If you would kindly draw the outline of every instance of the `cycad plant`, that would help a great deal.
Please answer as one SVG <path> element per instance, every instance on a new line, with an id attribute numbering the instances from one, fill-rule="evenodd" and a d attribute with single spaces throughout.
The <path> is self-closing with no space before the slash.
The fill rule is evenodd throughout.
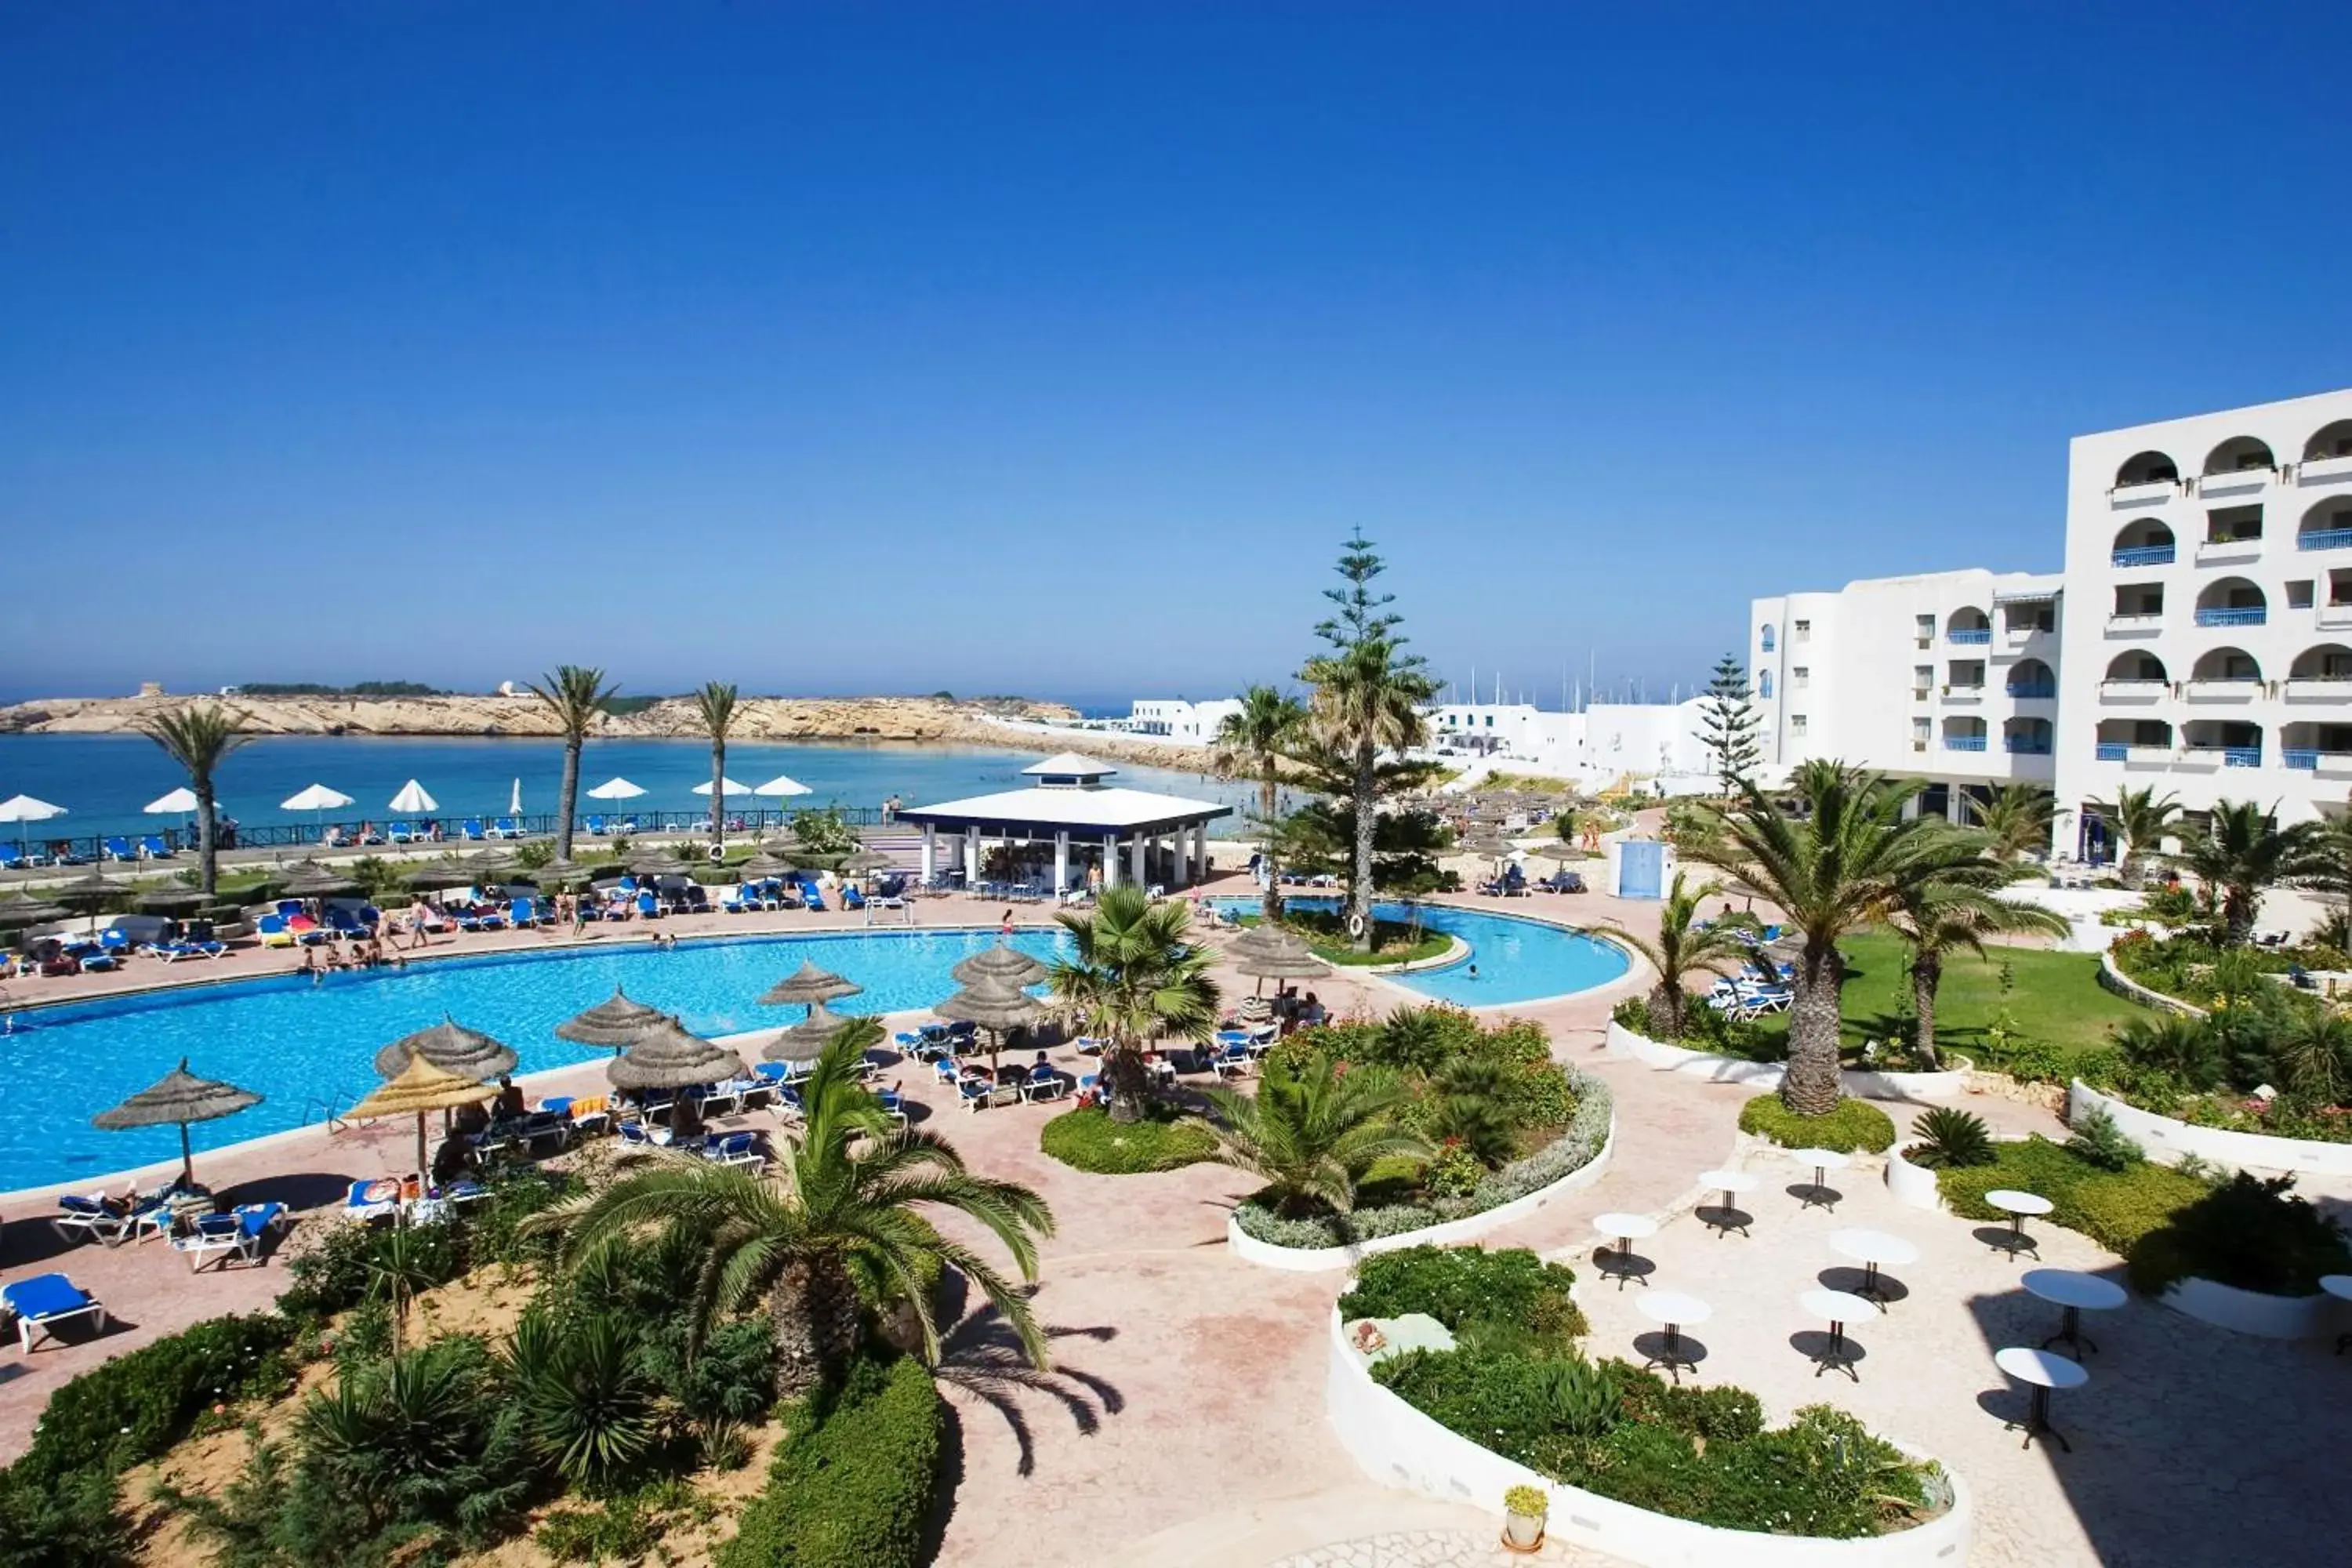
<path id="1" fill-rule="evenodd" d="M 2162 1074 L 2192 1091 L 2218 1088 L 2225 1073 L 2224 1052 L 2208 1020 L 2169 1012 L 2136 1016 L 2114 1029 L 2114 1040 L 2122 1056 L 2137 1070 Z"/>
<path id="2" fill-rule="evenodd" d="M 2352 1101 L 2352 1020 L 2332 1010 L 2314 1006 L 2296 1009 L 2280 1030 L 2272 1047 L 2273 1059 L 2285 1088 L 2298 1099 L 2321 1106 L 2341 1106 Z"/>
<path id="3" fill-rule="evenodd" d="M 1429 1084 L 1429 1100 L 1422 1119 L 1423 1130 L 1436 1142 L 1456 1145 L 1491 1170 L 1507 1163 L 1517 1152 L 1516 1125 L 1507 1108 L 1508 1074 L 1501 1063 L 1489 1059 L 1460 1058 L 1447 1063 Z"/>
<path id="4" fill-rule="evenodd" d="M 1922 1112 L 1912 1123 L 1913 1142 L 1904 1155 L 1913 1164 L 1927 1168 L 1958 1168 L 1990 1165 L 1996 1158 L 1990 1130 L 1981 1117 L 1955 1107 L 1935 1107 Z"/>
<path id="5" fill-rule="evenodd" d="M 517 1506 L 531 1483 L 520 1439 L 520 1417 L 499 1396 L 488 1358 L 478 1340 L 453 1335 L 371 1366 L 310 1397 L 297 1421 L 308 1461 L 320 1466 L 339 1491 L 362 1499 L 377 1528 L 392 1522 L 447 1523 L 472 1531 Z"/>
<path id="6" fill-rule="evenodd" d="M 1274 687 L 1261 684 L 1249 687 L 1241 697 L 1239 709 L 1223 720 L 1214 737 L 1213 758 L 1221 770 L 1255 775 L 1259 787 L 1259 820 L 1266 828 L 1264 869 L 1266 878 L 1262 902 L 1263 918 L 1269 921 L 1280 919 L 1282 905 L 1276 850 L 1280 837 L 1271 830 L 1277 820 L 1282 760 L 1301 738 L 1307 715 L 1304 707 L 1294 698 Z"/>
<path id="7" fill-rule="evenodd" d="M 237 732 L 237 717 L 216 703 L 202 703 L 156 714 L 144 721 L 140 731 L 163 748 L 185 773 L 197 805 L 200 891 L 210 897 L 217 892 L 216 807 L 216 773 L 226 756 L 251 738 Z"/>
<path id="8" fill-rule="evenodd" d="M 1215 1160 L 1261 1178 L 1274 1210 L 1284 1217 L 1301 1217 L 1324 1208 L 1343 1215 L 1353 1209 L 1357 1185 L 1375 1162 L 1392 1156 L 1424 1159 L 1433 1152 L 1428 1140 L 1396 1120 L 1403 1092 L 1391 1075 L 1370 1071 L 1342 1072 L 1331 1059 L 1319 1056 L 1296 1067 L 1272 1057 L 1254 1097 L 1222 1087 L 1203 1090 L 1216 1115 L 1207 1125 L 1219 1142 Z"/>
<path id="9" fill-rule="evenodd" d="M 1093 911 L 1064 911 L 1055 917 L 1070 936 L 1070 956 L 1054 963 L 1047 981 L 1054 1007 L 1080 1033 L 1106 1040 L 1102 1071 L 1111 1089 L 1108 1111 L 1113 1121 L 1134 1121 L 1142 1116 L 1150 1091 L 1141 1053 L 1156 1041 L 1170 1040 L 1196 1046 L 1213 1035 L 1221 992 L 1209 973 L 1213 953 L 1192 940 L 1189 911 L 1180 900 L 1151 900 L 1142 889 L 1125 884 L 1106 889 Z"/>
<path id="10" fill-rule="evenodd" d="M 2049 849 L 2055 797 L 2048 787 L 2021 783 L 1994 786 L 1985 798 L 1968 797 L 1969 814 L 1974 825 L 1986 835 L 1993 856 L 2007 862 Z"/>
<path id="11" fill-rule="evenodd" d="M 739 692 L 735 684 L 710 681 L 696 690 L 694 700 L 698 721 L 711 742 L 710 836 L 713 845 L 724 843 L 724 792 L 726 756 L 729 738 L 739 710 Z"/>
<path id="12" fill-rule="evenodd" d="M 555 718 L 563 739 L 564 761 L 560 795 L 557 837 L 558 858 L 571 859 L 582 753 L 587 735 L 605 711 L 618 687 L 606 683 L 602 668 L 562 665 L 540 682 L 530 684 L 530 689 Z"/>
<path id="13" fill-rule="evenodd" d="M 1658 976 L 1648 999 L 1649 1022 L 1661 1040 L 1672 1042 L 1684 1038 L 1691 999 L 1683 985 L 1683 976 L 1695 973 L 1722 973 L 1744 961 L 1748 952 L 1732 928 L 1719 923 L 1701 930 L 1695 921 L 1701 901 L 1721 890 L 1713 883 L 1690 890 L 1685 873 L 1677 870 L 1667 897 L 1661 905 L 1655 939 L 1643 938 L 1612 922 L 1604 922 L 1600 928 L 1646 959 Z"/>

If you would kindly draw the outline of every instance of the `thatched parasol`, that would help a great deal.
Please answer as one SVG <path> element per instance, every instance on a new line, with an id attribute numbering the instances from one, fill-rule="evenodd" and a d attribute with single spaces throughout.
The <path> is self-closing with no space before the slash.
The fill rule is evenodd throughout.
<path id="1" fill-rule="evenodd" d="M 0 899 L 0 928 L 18 929 L 65 918 L 70 911 L 65 905 L 42 900 L 19 890 Z"/>
<path id="2" fill-rule="evenodd" d="M 1557 861 L 1580 861 L 1591 858 L 1588 852 L 1565 841 L 1554 839 L 1526 852 L 1536 857 Z"/>
<path id="3" fill-rule="evenodd" d="M 349 1121 L 415 1114 L 417 1127 L 417 1168 L 420 1178 L 429 1172 L 425 1119 L 428 1112 L 477 1104 L 490 1096 L 486 1085 L 436 1066 L 425 1057 L 415 1056 L 397 1077 L 381 1087 L 344 1114 Z"/>
<path id="4" fill-rule="evenodd" d="M 798 868 L 790 859 L 772 853 L 764 847 L 735 868 L 744 877 L 754 879 L 788 877 L 794 874 Z"/>
<path id="5" fill-rule="evenodd" d="M 657 1008 L 630 999 L 617 985 L 614 995 L 556 1026 L 554 1032 L 560 1038 L 588 1045 L 615 1048 L 625 1047 L 645 1032 L 667 1022 L 668 1016 Z"/>
<path id="6" fill-rule="evenodd" d="M 530 874 L 534 881 L 542 888 L 552 888 L 588 880 L 593 874 L 590 868 L 567 858 L 556 858 L 530 870 Z"/>
<path id="7" fill-rule="evenodd" d="M 934 1015 L 952 1022 L 967 1022 L 990 1033 L 990 1063 L 992 1074 L 997 1069 L 997 1057 L 1005 1036 L 1015 1029 L 1030 1026 L 1046 1015 L 1044 1004 L 1024 991 L 1004 982 L 982 979 L 967 984 L 963 989 L 933 1006 Z"/>
<path id="8" fill-rule="evenodd" d="M 323 898 L 358 891 L 360 884 L 351 878 L 308 858 L 284 870 L 277 879 L 282 894 L 287 897 L 299 899 Z"/>
<path id="9" fill-rule="evenodd" d="M 486 883 L 494 883 L 520 879 L 530 879 L 532 874 L 509 850 L 501 848 L 489 850 L 460 860 L 457 864 L 470 874 L 475 880 Z"/>
<path id="10" fill-rule="evenodd" d="M 200 1079 L 189 1072 L 187 1059 L 183 1058 L 178 1067 L 154 1085 L 133 1095 L 120 1105 L 93 1118 L 93 1125 L 103 1130 L 124 1130 L 177 1123 L 183 1146 L 182 1186 L 194 1190 L 192 1147 L 187 1129 L 191 1123 L 221 1119 L 262 1102 L 264 1096 L 224 1082 Z"/>
<path id="11" fill-rule="evenodd" d="M 1009 947 L 1001 940 L 995 944 L 955 964 L 950 974 L 959 984 L 969 984 L 984 981 L 999 982 L 1017 988 L 1044 981 L 1050 973 L 1048 966 L 1034 957 Z"/>
<path id="12" fill-rule="evenodd" d="M 136 907 L 143 912 L 169 915 L 184 914 L 215 902 L 215 898 L 194 889 L 157 889 L 138 892 L 134 900 Z M 5 923 L 4 917 L 0 917 L 0 923 Z"/>
<path id="13" fill-rule="evenodd" d="M 797 971 L 768 990 L 759 1000 L 762 1005 L 782 1005 L 803 1004 L 817 1007 L 827 1002 L 860 993 L 864 988 L 840 976 L 820 969 L 812 963 L 804 962 Z"/>
<path id="14" fill-rule="evenodd" d="M 88 905 L 94 910 L 98 905 L 129 892 L 127 886 L 105 877 L 100 870 L 94 868 L 84 875 L 51 890 L 57 900 L 74 906 Z"/>
<path id="15" fill-rule="evenodd" d="M 616 1089 L 637 1091 L 657 1089 L 678 1089 L 711 1084 L 743 1075 L 745 1068 L 740 1056 L 685 1029 L 673 1018 L 667 1018 L 633 1037 L 625 1049 L 608 1065 L 608 1077 Z"/>
<path id="16" fill-rule="evenodd" d="M 404 872 L 404 880 L 410 889 L 421 890 L 441 890 L 470 886 L 474 880 L 473 873 L 453 858 L 442 858 L 425 862 Z"/>
<path id="17" fill-rule="evenodd" d="M 1314 954 L 1305 942 L 1287 931 L 1276 928 L 1274 933 L 1243 951 L 1242 962 L 1235 966 L 1239 973 L 1257 979 L 1321 979 L 1330 976 L 1331 965 Z"/>
<path id="18" fill-rule="evenodd" d="M 793 1062 L 812 1061 L 820 1057 L 841 1028 L 854 1020 L 833 1014 L 820 1003 L 811 1005 L 807 1015 L 802 1021 L 785 1028 L 763 1049 L 762 1056 L 769 1060 Z"/>
<path id="19" fill-rule="evenodd" d="M 442 1023 L 407 1036 L 381 1048 L 373 1061 L 378 1076 L 390 1079 L 398 1077 L 415 1058 L 420 1057 L 448 1071 L 478 1080 L 487 1080 L 512 1071 L 519 1060 L 516 1051 L 491 1037 L 461 1025 L 446 1016 Z"/>
<path id="20" fill-rule="evenodd" d="M 840 869 L 854 873 L 868 872 L 888 867 L 895 863 L 891 857 L 881 852 L 862 847 L 842 858 Z"/>
<path id="21" fill-rule="evenodd" d="M 638 876 L 685 876 L 690 874 L 693 868 L 667 847 L 656 847 L 630 858 L 627 863 L 628 871 Z"/>

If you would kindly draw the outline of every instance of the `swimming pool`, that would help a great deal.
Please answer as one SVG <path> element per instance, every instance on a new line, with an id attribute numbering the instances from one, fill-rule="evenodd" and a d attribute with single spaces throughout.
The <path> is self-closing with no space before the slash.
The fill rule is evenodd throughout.
<path id="1" fill-rule="evenodd" d="M 956 990 L 951 966 L 996 940 L 993 931 L 887 931 L 688 941 L 664 952 L 644 943 L 437 960 L 405 969 L 330 974 L 316 985 L 299 976 L 262 978 L 34 1009 L 13 1016 L 14 1030 L 0 1034 L 0 1192 L 72 1180 L 175 1158 L 179 1144 L 173 1126 L 109 1133 L 89 1126 L 90 1118 L 158 1079 L 185 1056 L 195 1072 L 264 1093 L 266 1102 L 234 1117 L 190 1129 L 197 1149 L 214 1148 L 311 1123 L 354 1102 L 376 1084 L 371 1059 L 382 1046 L 448 1016 L 506 1042 L 526 1073 L 600 1058 L 609 1053 L 556 1038 L 553 1026 L 625 986 L 631 997 L 677 1014 L 692 1031 L 710 1037 L 793 1023 L 801 1008 L 761 1006 L 757 996 L 806 960 L 864 986 L 835 1011 L 881 1013 L 926 1007 Z M 1063 935 L 1027 931 L 1011 940 L 1020 950 L 1049 959 Z"/>
<path id="2" fill-rule="evenodd" d="M 1538 921 L 1444 906 L 1423 904 L 1417 910 L 1422 925 L 1461 938 L 1472 950 L 1465 957 L 1445 967 L 1389 975 L 1391 980 L 1435 999 L 1465 1006 L 1484 1006 L 1527 1002 L 1593 988 L 1622 977 L 1632 967 L 1624 950 L 1595 937 Z M 1374 910 L 1379 919 L 1402 922 L 1413 919 L 1415 911 L 1399 904 L 1377 903 Z M 1337 899 L 1286 896 L 1286 904 L 1330 910 L 1340 907 Z M 1213 902 L 1248 914 L 1260 907 L 1256 899 L 1228 898 Z"/>

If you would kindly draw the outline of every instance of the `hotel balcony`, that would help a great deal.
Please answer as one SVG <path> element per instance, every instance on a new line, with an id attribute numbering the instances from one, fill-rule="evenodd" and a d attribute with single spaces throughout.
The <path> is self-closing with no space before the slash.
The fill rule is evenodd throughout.
<path id="1" fill-rule="evenodd" d="M 2146 767 L 2168 766 L 2175 757 L 2174 748 L 2168 745 L 2103 741 L 2096 742 L 2095 754 L 2097 761 Z"/>
<path id="2" fill-rule="evenodd" d="M 2291 677 L 2284 683 L 2282 693 L 2285 700 L 2292 702 L 2317 702 L 2352 706 L 2352 677 Z"/>
<path id="3" fill-rule="evenodd" d="M 2264 695 L 2264 683 L 2258 678 L 2193 678 L 2182 685 L 2183 695 L 2187 700 L 2209 703 L 2248 703 Z"/>
<path id="4" fill-rule="evenodd" d="M 2305 458 L 2296 468 L 2296 481 L 2299 487 L 2309 488 L 2326 486 L 2352 485 L 2352 455 Z"/>
<path id="5" fill-rule="evenodd" d="M 2195 624 L 2200 627 L 2233 627 L 2266 625 L 2267 614 L 2266 605 L 2200 608 L 2195 614 Z M 2110 626 L 2112 630 L 2115 617 L 2111 617 Z"/>
<path id="6" fill-rule="evenodd" d="M 2004 750 L 2012 755 L 2051 755 L 2053 751 L 2053 742 L 2047 738 L 2016 735 L 2004 736 Z"/>
<path id="7" fill-rule="evenodd" d="M 1973 684 L 1945 684 L 1941 689 L 1942 699 L 1949 703 L 1973 704 L 1982 701 L 1986 687 L 1980 682 Z"/>
<path id="8" fill-rule="evenodd" d="M 2170 693 L 2170 682 L 2161 679 L 2110 679 L 2101 682 L 2099 689 L 2102 703 L 2144 703 L 2161 700 Z"/>
<path id="9" fill-rule="evenodd" d="M 1992 628 L 1989 626 L 1979 627 L 1963 627 L 1948 630 L 1946 635 L 1948 642 L 1957 645 L 1972 646 L 1989 646 L 1992 640 Z"/>
<path id="10" fill-rule="evenodd" d="M 2260 745 L 2242 746 L 2191 743 L 2179 748 L 2177 758 L 2181 765 L 2210 767 L 2216 765 L 2228 768 L 2258 768 L 2262 765 L 2263 749 Z"/>
<path id="11" fill-rule="evenodd" d="M 2238 564 L 2258 560 L 2263 555 L 2263 541 L 2258 537 L 2250 539 L 2210 540 L 2197 544 L 2195 559 L 2199 566 Z"/>
<path id="12" fill-rule="evenodd" d="M 2022 700 L 2051 700 L 2059 695 L 2055 679 L 2011 681 L 2003 689 L 2010 698 Z"/>
<path id="13" fill-rule="evenodd" d="M 2177 546 L 2171 542 L 2114 550 L 2111 554 L 2111 563 L 2116 567 L 2137 567 L 2172 564 L 2177 557 Z"/>
<path id="14" fill-rule="evenodd" d="M 2352 629 L 2352 602 L 2327 605 L 2317 607 L 2315 614 L 2315 625 L 2323 629 Z"/>
<path id="15" fill-rule="evenodd" d="M 2198 494 L 2206 499 L 2225 498 L 2236 503 L 2259 498 L 2273 479 L 2273 470 L 2267 467 L 2257 467 L 2223 473 L 2208 473 L 2197 480 Z"/>
<path id="16" fill-rule="evenodd" d="M 1946 735 L 1941 742 L 1946 751 L 1969 752 L 1982 752 L 1988 751 L 1988 737 L 1983 735 Z"/>
<path id="17" fill-rule="evenodd" d="M 2105 628 L 2109 636 L 2139 636 L 2158 634 L 2163 628 L 2164 619 L 2162 612 L 2152 613 L 2112 614 L 2106 618 Z"/>
<path id="18" fill-rule="evenodd" d="M 2324 529 L 2302 532 L 2297 535 L 2296 547 L 2299 552 L 2325 551 L 2352 548 L 2352 529 Z"/>
<path id="19" fill-rule="evenodd" d="M 2179 491 L 2179 484 L 2174 479 L 2156 479 L 2131 484 L 2118 484 L 2109 491 L 2111 506 L 2114 510 L 2120 510 L 2160 505 L 2173 499 Z"/>

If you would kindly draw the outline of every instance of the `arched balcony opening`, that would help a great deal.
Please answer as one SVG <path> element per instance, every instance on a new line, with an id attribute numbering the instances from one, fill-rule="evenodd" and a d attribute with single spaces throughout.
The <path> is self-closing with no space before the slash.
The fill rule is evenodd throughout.
<path id="1" fill-rule="evenodd" d="M 2352 681 L 2352 647 L 2339 643 L 2326 643 L 2307 648 L 2297 655 L 2290 667 L 2289 680 L 2335 680 Z"/>
<path id="2" fill-rule="evenodd" d="M 1945 751 L 1965 752 L 1982 752 L 1988 750 L 1989 740 L 1986 721 L 1980 717 L 1956 717 L 1944 720 L 1942 733 L 1942 746 Z"/>
<path id="3" fill-rule="evenodd" d="M 2166 666 L 2160 658 L 2143 650 L 2132 650 L 2118 655 L 2109 662 L 2105 678 L 2106 683 L 2168 683 L 2169 679 Z"/>
<path id="4" fill-rule="evenodd" d="M 2299 552 L 2352 549 L 2352 496 L 2320 500 L 2305 511 L 2299 522 L 2295 546 Z"/>
<path id="5" fill-rule="evenodd" d="M 2171 528 L 2160 519 L 2142 517 L 2127 524 L 2117 532 L 2112 548 L 2111 563 L 2119 567 L 2160 565 L 2173 563 L 2177 554 L 2177 539 Z"/>
<path id="6" fill-rule="evenodd" d="M 2115 484 L 2118 489 L 2158 483 L 2177 483 L 2179 479 L 2179 466 L 2169 455 L 2158 450 L 2147 450 L 2137 454 L 2125 461 L 2117 470 Z"/>
<path id="7" fill-rule="evenodd" d="M 2275 459 L 2269 446 L 2257 437 L 2240 435 L 2217 445 L 2206 458 L 2202 472 L 2206 478 L 2244 473 L 2266 472 L 2275 468 Z"/>
<path id="8" fill-rule="evenodd" d="M 2160 763 L 2169 760 L 2175 743 L 2172 727 L 2167 721 L 2156 719 L 2106 719 L 2098 723 L 2095 740 L 2097 761 L 2119 763 Z"/>
<path id="9" fill-rule="evenodd" d="M 2231 627 L 2262 626 L 2267 623 L 2267 600 L 2262 589 L 2248 579 L 2234 576 L 2222 578 L 2206 586 L 2198 596 L 2195 618 L 2199 627 Z"/>
<path id="10" fill-rule="evenodd" d="M 2243 650 L 2231 646 L 2210 649 L 2197 659 L 2189 678 L 2192 684 L 2259 684 L 2263 678 L 2258 661 Z"/>
<path id="11" fill-rule="evenodd" d="M 2352 458 L 2352 418 L 2334 422 L 2315 432 L 2305 444 L 2302 459 L 2306 462 L 2325 461 L 2331 458 Z"/>
<path id="12" fill-rule="evenodd" d="M 2039 718 L 2012 718 L 2005 721 L 2003 731 L 2004 751 L 2014 755 L 2045 756 L 2051 754 L 2054 742 L 2054 732 L 2050 721 Z"/>
<path id="13" fill-rule="evenodd" d="M 2057 693 L 2056 677 L 2052 668 L 2042 659 L 2028 658 L 2019 661 L 2011 668 L 2006 684 L 2006 694 L 2014 699 L 2038 700 L 2056 698 Z"/>
<path id="14" fill-rule="evenodd" d="M 1966 606 L 1953 612 L 1946 621 L 1946 637 L 1948 642 L 1964 645 L 1988 645 L 1991 642 L 1992 628 L 1990 617 L 1981 607 Z"/>

